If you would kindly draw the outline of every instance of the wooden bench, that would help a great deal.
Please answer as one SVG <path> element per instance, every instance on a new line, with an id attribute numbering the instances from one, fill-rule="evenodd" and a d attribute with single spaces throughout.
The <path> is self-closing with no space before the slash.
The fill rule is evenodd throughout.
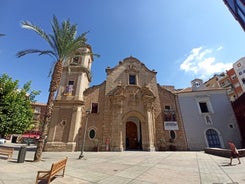
<path id="1" fill-rule="evenodd" d="M 0 155 L 4 155 L 8 156 L 8 159 L 12 158 L 14 150 L 14 148 L 8 147 L 0 147 Z"/>
<path id="2" fill-rule="evenodd" d="M 52 164 L 51 169 L 47 171 L 38 171 L 36 179 L 36 184 L 38 184 L 38 181 L 41 180 L 46 180 L 48 184 L 50 183 L 52 178 L 56 176 L 59 171 L 62 171 L 62 174 L 60 176 L 64 177 L 64 174 L 67 161 L 68 158 L 66 156 L 66 158 L 62 160 Z"/>

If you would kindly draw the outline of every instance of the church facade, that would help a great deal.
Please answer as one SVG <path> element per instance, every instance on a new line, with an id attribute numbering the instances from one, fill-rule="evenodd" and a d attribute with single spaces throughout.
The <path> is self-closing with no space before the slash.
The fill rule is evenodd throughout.
<path id="1" fill-rule="evenodd" d="M 103 83 L 89 88 L 90 79 L 88 74 L 86 68 L 90 71 L 93 59 L 90 55 L 78 57 L 67 66 L 64 67 L 61 84 L 55 101 L 45 149 L 47 151 L 76 151 L 80 150 L 83 143 L 85 151 L 99 150 L 102 151 L 114 151 L 137 150 L 150 151 L 173 150 L 187 150 L 187 143 L 183 123 L 180 115 L 177 97 L 168 87 L 159 85 L 156 79 L 157 72 L 153 70 L 149 70 L 143 63 L 136 58 L 132 57 L 126 58 L 113 68 L 106 68 L 106 79 Z M 87 47 L 87 51 L 92 48 Z"/>

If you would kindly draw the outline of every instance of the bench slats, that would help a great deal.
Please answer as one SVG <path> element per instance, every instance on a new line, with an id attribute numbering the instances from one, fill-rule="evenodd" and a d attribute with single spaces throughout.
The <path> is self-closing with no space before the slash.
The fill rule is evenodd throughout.
<path id="1" fill-rule="evenodd" d="M 37 184 L 39 180 L 47 180 L 47 183 L 49 184 L 51 180 L 58 172 L 63 170 L 62 175 L 60 176 L 64 177 L 64 174 L 67 161 L 68 158 L 66 157 L 65 159 L 58 162 L 52 164 L 51 169 L 48 171 L 38 171 L 36 179 L 36 184 Z"/>
<path id="2" fill-rule="evenodd" d="M 0 155 L 7 155 L 9 160 L 10 157 L 11 159 L 14 151 L 14 148 L 6 147 L 0 147 Z"/>

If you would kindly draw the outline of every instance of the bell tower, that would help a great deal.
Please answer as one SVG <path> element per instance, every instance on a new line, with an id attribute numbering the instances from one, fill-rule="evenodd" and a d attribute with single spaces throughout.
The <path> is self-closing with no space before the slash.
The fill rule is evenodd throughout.
<path id="1" fill-rule="evenodd" d="M 61 83 L 58 89 L 56 98 L 54 102 L 53 111 L 51 118 L 47 140 L 45 147 L 45 151 L 74 151 L 78 149 L 76 144 L 78 136 L 79 129 L 81 125 L 82 113 L 84 110 L 84 99 L 83 92 L 88 88 L 91 81 L 91 67 L 93 60 L 92 52 L 91 46 L 86 46 L 86 47 L 79 49 L 76 57 L 73 58 L 64 63 L 63 68 Z"/>

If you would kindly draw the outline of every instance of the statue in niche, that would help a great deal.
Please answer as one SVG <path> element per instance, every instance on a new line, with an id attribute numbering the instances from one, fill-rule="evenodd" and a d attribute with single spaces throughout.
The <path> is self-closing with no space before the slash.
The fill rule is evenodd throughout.
<path id="1" fill-rule="evenodd" d="M 72 96 L 73 86 L 74 85 L 67 85 L 65 89 L 64 94 L 66 96 Z"/>

